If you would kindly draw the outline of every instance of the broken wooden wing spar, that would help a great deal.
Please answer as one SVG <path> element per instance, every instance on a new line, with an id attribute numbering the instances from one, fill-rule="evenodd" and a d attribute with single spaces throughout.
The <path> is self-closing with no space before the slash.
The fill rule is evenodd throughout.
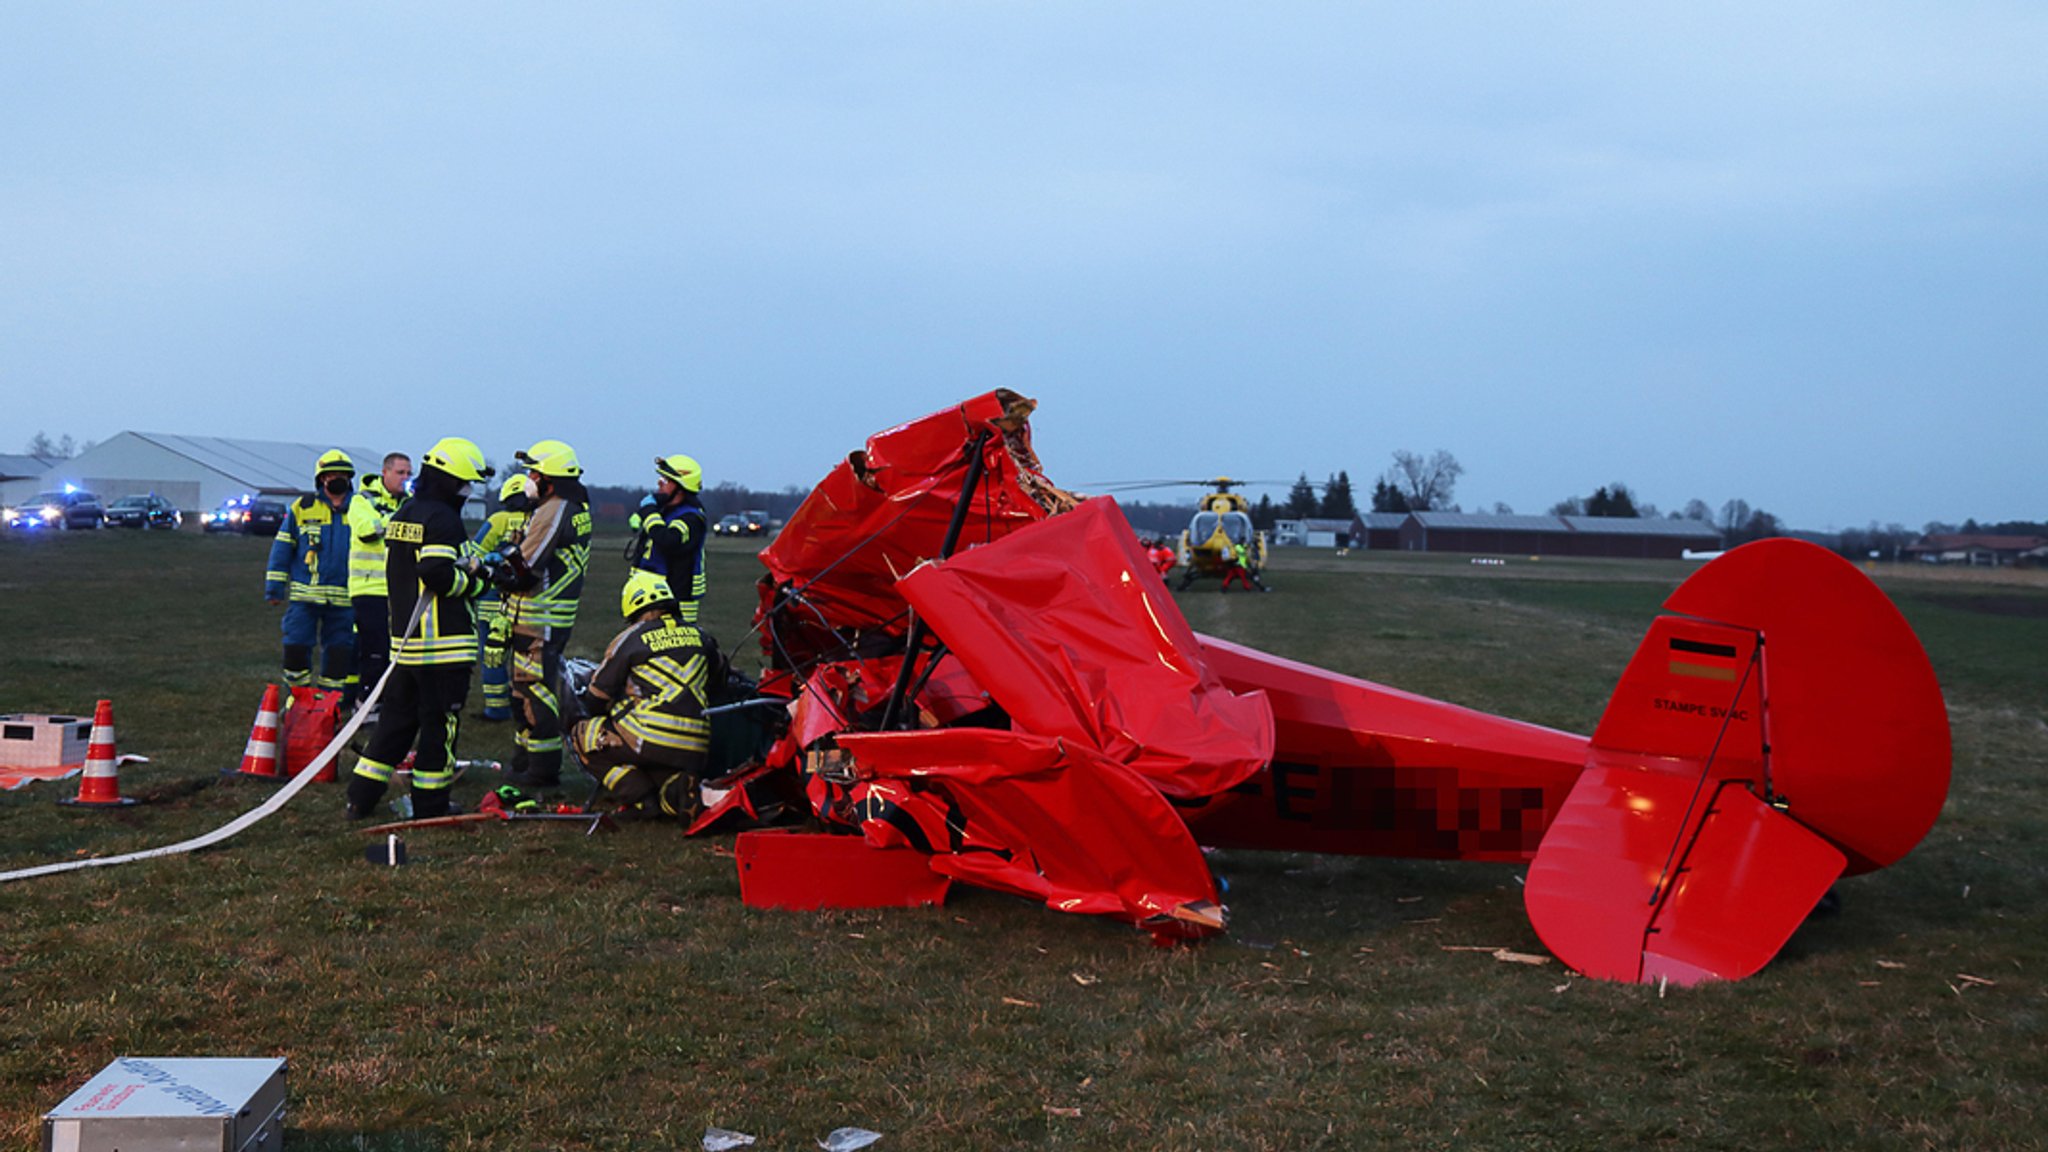
<path id="1" fill-rule="evenodd" d="M 1947 794 L 1950 751 L 1945 708 L 1924 652 L 1894 605 L 1849 563 L 1794 539 L 1748 544 L 1701 568 L 1667 600 L 1590 738 L 1502 718 L 1308 666 L 1192 632 L 1113 499 L 1081 499 L 1048 481 L 1030 444 L 1031 400 L 1000 390 L 878 434 L 834 468 L 766 550 L 757 621 L 769 667 L 762 686 L 791 700 L 792 724 L 768 764 L 797 774 L 816 816 L 883 849 L 925 852 L 933 871 L 1073 911 L 1117 916 L 1171 939 L 1221 932 L 1226 918 L 1199 846 L 1528 862 L 1527 906 L 1539 936 L 1564 962 L 1590 975 L 1622 980 L 1742 979 L 1768 963 L 1838 876 L 1895 862 L 1927 833 Z"/>

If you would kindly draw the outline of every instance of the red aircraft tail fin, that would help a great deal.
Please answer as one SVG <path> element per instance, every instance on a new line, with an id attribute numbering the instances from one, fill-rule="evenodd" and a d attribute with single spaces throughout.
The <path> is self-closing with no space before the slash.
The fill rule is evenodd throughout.
<path id="1" fill-rule="evenodd" d="M 1924 652 L 1893 604 L 1852 566 L 1822 549 L 1793 540 L 1771 540 L 1739 548 L 1697 572 L 1666 601 L 1666 608 L 1688 615 L 1659 617 L 1620 681 L 1591 743 L 1588 765 L 1538 849 L 1527 880 L 1527 907 L 1540 936 L 1564 961 L 1591 975 L 1629 980 L 1741 979 L 1769 961 L 1839 874 L 1882 866 L 1902 856 L 1929 829 L 1946 795 L 1950 756 L 1945 707 Z"/>

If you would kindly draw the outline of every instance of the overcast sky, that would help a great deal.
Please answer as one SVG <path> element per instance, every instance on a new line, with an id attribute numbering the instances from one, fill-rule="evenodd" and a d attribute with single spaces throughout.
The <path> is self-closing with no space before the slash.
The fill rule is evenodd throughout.
<path id="1" fill-rule="evenodd" d="M 542 436 L 570 440 L 598 483 L 651 483 L 654 454 L 690 451 L 714 481 L 808 486 L 868 433 L 997 386 L 1037 398 L 1037 443 L 1053 479 L 1071 485 L 1161 477 L 1351 475 L 1362 492 L 1398 449 L 1452 451 L 1467 469 L 1455 495 L 1464 508 L 1534 512 L 1617 479 L 1663 509 L 1740 497 L 1799 528 L 2048 517 L 2041 467 L 2048 415 L 2048 6 L 2032 3 L 1416 4 L 287 4 L 5 4 L 0 25 L 0 452 L 19 451 L 37 430 L 99 440 L 125 429 L 422 448 L 444 434 L 472 436 L 497 460 Z"/>

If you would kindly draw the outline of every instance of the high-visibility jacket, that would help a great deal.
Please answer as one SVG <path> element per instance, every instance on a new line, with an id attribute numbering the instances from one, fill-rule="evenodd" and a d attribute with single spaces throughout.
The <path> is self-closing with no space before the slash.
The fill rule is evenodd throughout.
<path id="1" fill-rule="evenodd" d="M 391 629 L 391 658 L 394 664 L 415 666 L 471 663 L 475 658 L 476 641 L 469 602 L 488 585 L 483 579 L 463 569 L 459 562 L 468 540 L 460 514 L 461 495 L 436 472 L 423 475 L 412 498 L 402 505 L 386 526 L 388 603 Z M 410 637 L 405 632 L 416 608 L 426 601 Z"/>
<path id="2" fill-rule="evenodd" d="M 528 574 L 525 584 L 510 589 L 504 599 L 504 615 L 509 618 L 514 633 L 562 640 L 573 629 L 588 564 L 593 522 L 580 484 L 572 480 L 557 480 L 558 489 L 529 514 L 519 544 Z"/>
<path id="3" fill-rule="evenodd" d="M 386 549 L 384 539 L 385 527 L 400 505 L 401 498 L 390 493 L 383 483 L 381 474 L 373 473 L 363 477 L 362 482 L 347 506 L 346 519 L 352 541 L 349 559 L 349 593 L 351 597 L 386 596 Z"/>
<path id="4" fill-rule="evenodd" d="M 700 631 L 671 614 L 634 622 L 613 639 L 588 686 L 591 697 L 610 704 L 604 721 L 634 750 L 636 767 L 657 766 L 692 771 L 701 769 L 709 750 L 710 722 L 704 715 L 707 704 L 708 658 Z"/>
<path id="5" fill-rule="evenodd" d="M 495 552 L 507 542 L 517 540 L 527 518 L 527 512 L 501 508 L 487 517 L 472 539 L 475 555 L 482 556 Z M 501 595 L 497 587 L 490 587 L 474 604 L 476 618 L 481 623 L 496 619 L 501 614 Z"/>
<path id="6" fill-rule="evenodd" d="M 291 502 L 270 548 L 265 577 L 265 598 L 347 607 L 350 602 L 348 572 L 350 536 L 339 509 L 325 497 L 307 494 Z"/>
<path id="7" fill-rule="evenodd" d="M 686 494 L 676 506 L 656 508 L 641 519 L 639 548 L 632 558 L 632 568 L 653 572 L 666 578 L 678 602 L 683 620 L 693 623 L 698 619 L 699 604 L 708 589 L 703 556 L 708 527 L 707 516 L 694 494 Z"/>

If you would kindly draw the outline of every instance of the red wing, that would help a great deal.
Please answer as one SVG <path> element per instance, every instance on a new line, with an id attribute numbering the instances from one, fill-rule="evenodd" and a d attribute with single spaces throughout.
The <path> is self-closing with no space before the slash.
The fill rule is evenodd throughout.
<path id="1" fill-rule="evenodd" d="M 907 781 L 943 794 L 964 844 L 958 851 L 933 843 L 932 869 L 979 884 L 1042 900 L 1055 910 L 1115 915 L 1168 936 L 1200 935 L 1222 929 L 1222 919 L 1208 865 L 1185 826 L 1151 783 L 1120 765 L 1077 745 L 999 730 L 953 729 L 841 736 L 840 742 L 866 776 Z"/>
<path id="2" fill-rule="evenodd" d="M 1114 501 L 1104 498 L 943 562 L 922 566 L 897 587 L 1020 732 L 1081 743 L 1138 772 L 1170 796 L 1207 797 L 1235 786 L 1273 758 L 1273 717 L 1262 693 L 1233 694 L 1207 669 L 1198 642 Z"/>

